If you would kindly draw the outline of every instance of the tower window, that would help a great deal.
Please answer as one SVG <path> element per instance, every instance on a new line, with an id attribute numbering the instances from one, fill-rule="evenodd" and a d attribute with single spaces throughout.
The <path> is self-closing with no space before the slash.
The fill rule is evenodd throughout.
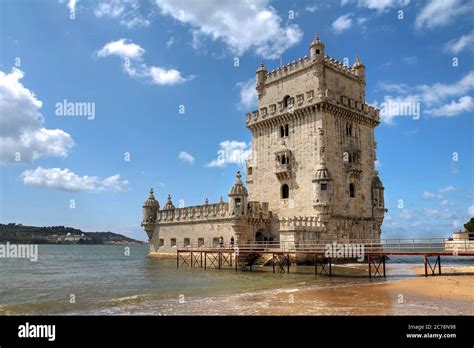
<path id="1" fill-rule="evenodd" d="M 290 160 L 289 162 L 289 157 L 286 155 L 284 154 L 280 156 L 280 162 L 282 165 L 289 164 Z"/>
<path id="2" fill-rule="evenodd" d="M 283 99 L 283 107 L 285 108 L 289 106 L 290 98 L 289 94 L 288 96 L 287 94 Z"/>
<path id="3" fill-rule="evenodd" d="M 347 124 L 346 127 L 346 136 L 352 136 L 352 124 Z"/>
<path id="4" fill-rule="evenodd" d="M 355 187 L 353 183 L 350 183 L 349 188 L 349 194 L 350 198 L 354 198 L 355 196 Z"/>
<path id="5" fill-rule="evenodd" d="M 316 51 L 316 54 L 320 54 L 320 50 L 318 48 Z"/>
<path id="6" fill-rule="evenodd" d="M 176 247 L 176 238 L 172 238 L 171 237 L 170 242 L 171 247 Z"/>
<path id="7" fill-rule="evenodd" d="M 235 206 L 239 208 L 241 205 L 241 199 L 239 198 L 235 198 Z"/>
<path id="8" fill-rule="evenodd" d="M 287 124 L 283 125 L 281 125 L 280 128 L 280 136 L 281 138 L 286 137 L 290 136 L 289 135 L 289 125 Z"/>
<path id="9" fill-rule="evenodd" d="M 326 191 L 327 189 L 327 183 L 321 183 L 321 191 Z"/>
<path id="10" fill-rule="evenodd" d="M 289 186 L 287 184 L 283 184 L 285 185 L 282 185 L 281 190 L 281 198 L 284 199 L 288 199 L 289 197 Z"/>

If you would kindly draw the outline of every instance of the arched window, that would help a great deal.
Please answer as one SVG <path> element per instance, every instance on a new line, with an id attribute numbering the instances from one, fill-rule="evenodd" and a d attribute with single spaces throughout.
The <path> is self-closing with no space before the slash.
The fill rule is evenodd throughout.
<path id="1" fill-rule="evenodd" d="M 281 198 L 284 199 L 288 199 L 289 197 L 289 186 L 287 184 L 283 184 L 281 188 Z"/>
<path id="2" fill-rule="evenodd" d="M 355 187 L 353 183 L 350 183 L 349 188 L 349 194 L 350 198 L 354 198 L 355 196 Z"/>
<path id="3" fill-rule="evenodd" d="M 285 137 L 285 131 L 284 126 L 280 126 L 280 136 L 281 138 Z"/>
<path id="4" fill-rule="evenodd" d="M 283 98 L 283 106 L 284 108 L 288 107 L 290 99 L 290 97 L 291 96 L 287 95 Z"/>
<path id="5" fill-rule="evenodd" d="M 348 123 L 346 126 L 346 135 L 348 136 L 352 136 L 352 124 Z"/>

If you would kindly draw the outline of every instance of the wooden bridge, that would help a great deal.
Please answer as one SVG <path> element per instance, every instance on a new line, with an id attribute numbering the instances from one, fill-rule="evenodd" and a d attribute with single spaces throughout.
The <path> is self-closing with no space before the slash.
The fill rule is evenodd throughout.
<path id="1" fill-rule="evenodd" d="M 258 260 L 263 257 L 267 259 L 265 264 L 271 262 L 273 273 L 289 273 L 292 262 L 292 258 L 303 257 L 314 266 L 314 275 L 324 274 L 330 276 L 332 275 L 332 265 L 335 259 L 349 260 L 362 257 L 367 264 L 369 277 L 386 277 L 386 261 L 389 256 L 424 256 L 424 276 L 441 274 L 441 256 L 474 257 L 474 246 L 472 241 L 465 240 L 459 241 L 451 241 L 441 238 L 425 238 L 423 239 L 394 239 L 370 240 L 320 241 L 300 243 L 278 242 L 267 242 L 233 245 L 229 244 L 197 245 L 190 244 L 178 247 L 176 259 L 177 267 L 186 266 L 190 268 L 219 269 L 251 270 Z"/>

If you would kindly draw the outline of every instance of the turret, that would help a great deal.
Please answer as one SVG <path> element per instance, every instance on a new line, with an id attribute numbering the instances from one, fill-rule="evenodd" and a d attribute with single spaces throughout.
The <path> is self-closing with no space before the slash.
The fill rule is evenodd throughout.
<path id="1" fill-rule="evenodd" d="M 149 196 L 147 199 L 144 203 L 143 208 L 143 222 L 146 223 L 154 223 L 156 220 L 157 211 L 158 211 L 160 207 L 158 201 L 155 199 L 154 194 L 153 187 L 152 189 L 151 187 Z"/>
<path id="2" fill-rule="evenodd" d="M 168 199 L 166 203 L 163 208 L 163 210 L 170 210 L 175 209 L 175 206 L 173 204 L 171 199 L 171 195 L 169 193 L 168 198 Z"/>
<path id="3" fill-rule="evenodd" d="M 332 182 L 331 176 L 325 165 L 321 165 L 316 171 L 313 177 L 313 192 L 314 196 L 313 201 L 313 206 L 315 210 L 319 215 L 322 222 L 326 222 L 329 220 L 332 210 L 331 198 L 333 190 L 331 180 Z"/>
<path id="4" fill-rule="evenodd" d="M 384 188 L 382 183 L 378 175 L 377 171 L 375 176 L 372 180 L 371 191 L 372 189 L 372 205 L 374 209 L 374 210 L 379 209 L 385 210 L 384 209 Z"/>
<path id="5" fill-rule="evenodd" d="M 322 61 L 324 58 L 324 52 L 325 46 L 320 39 L 318 35 L 319 34 L 315 34 L 315 37 L 311 43 L 310 48 L 310 56 L 313 61 Z"/>
<path id="6" fill-rule="evenodd" d="M 361 79 L 359 80 L 365 81 L 365 66 L 361 61 L 359 57 L 356 57 L 356 60 L 353 66 L 352 67 L 355 71 L 356 76 L 357 76 Z"/>
<path id="7" fill-rule="evenodd" d="M 256 72 L 256 89 L 257 91 L 259 99 L 263 92 L 264 86 L 267 76 L 267 71 L 262 61 L 259 67 Z"/>
<path id="8" fill-rule="evenodd" d="M 247 206 L 248 192 L 242 182 L 241 177 L 240 171 L 238 171 L 236 176 L 236 180 L 233 186 L 230 191 L 229 195 L 229 210 L 232 215 L 239 217 L 243 216 L 247 214 Z"/>

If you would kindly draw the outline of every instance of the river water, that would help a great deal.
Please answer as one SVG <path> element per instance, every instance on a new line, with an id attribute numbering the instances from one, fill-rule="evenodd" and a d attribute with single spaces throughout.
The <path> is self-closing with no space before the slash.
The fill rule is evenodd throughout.
<path id="1" fill-rule="evenodd" d="M 370 279 L 361 271 L 366 264 L 333 266 L 333 272 L 340 275 L 336 277 L 315 276 L 313 266 L 292 266 L 289 274 L 273 274 L 271 267 L 258 267 L 252 272 L 236 272 L 232 269 L 216 270 L 189 269 L 185 266 L 176 270 L 176 259 L 153 259 L 145 258 L 149 248 L 145 245 L 129 246 L 129 256 L 124 246 L 52 245 L 39 245 L 38 262 L 32 262 L 26 259 L 0 259 L 0 315 L 42 314 L 89 315 L 99 315 L 108 314 L 117 315 L 244 314 L 287 314 L 284 309 L 271 312 L 268 307 L 274 298 L 281 295 L 291 303 L 293 294 L 301 289 L 325 288 L 327 292 L 336 289 L 394 280 L 414 276 L 413 265 L 423 261 L 419 258 L 392 258 L 388 263 L 388 279 Z M 466 260 L 443 258 L 444 264 L 474 264 L 472 259 Z M 337 314 L 336 310 L 323 313 Z M 308 314 L 317 314 L 309 308 Z M 313 303 L 309 307 L 318 305 Z"/>

